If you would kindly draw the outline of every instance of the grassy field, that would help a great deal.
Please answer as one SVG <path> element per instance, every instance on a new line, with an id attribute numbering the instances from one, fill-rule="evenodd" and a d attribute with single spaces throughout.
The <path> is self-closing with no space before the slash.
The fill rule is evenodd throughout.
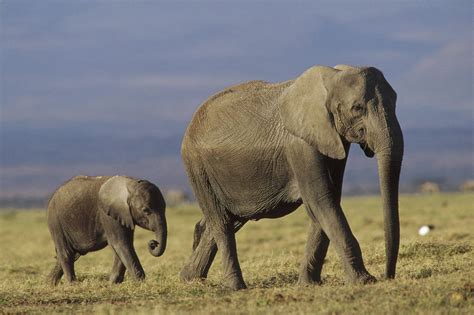
<path id="1" fill-rule="evenodd" d="M 122 285 L 110 285 L 107 280 L 112 263 L 112 254 L 110 248 L 81 257 L 76 263 L 76 272 L 79 281 L 72 285 L 62 282 L 56 287 L 48 286 L 44 279 L 54 264 L 54 249 L 47 228 L 44 210 L 22 211 L 7 209 L 0 210 L 0 313 L 19 312 L 49 313 L 53 312 L 108 313 L 124 312 L 129 313 L 311 313 L 319 312 L 330 313 L 474 313 L 474 256 L 473 252 L 474 194 L 442 194 L 438 195 L 403 195 L 400 201 L 401 223 L 401 245 L 396 281 L 384 281 L 364 286 L 344 285 L 340 263 L 331 247 L 323 272 L 323 286 L 297 287 L 298 267 L 304 248 L 309 221 L 303 208 L 282 219 L 250 222 L 237 235 L 239 256 L 243 273 L 249 289 L 237 292 L 228 291 L 220 285 L 221 270 L 219 254 L 211 269 L 208 280 L 186 284 L 179 281 L 178 272 L 191 252 L 193 226 L 201 214 L 196 204 L 168 209 L 169 238 L 167 251 L 160 259 L 147 254 L 146 243 L 154 234 L 137 228 L 135 244 L 147 277 L 145 282 L 139 283 L 126 279 Z M 353 230 L 360 243 L 368 270 L 379 278 L 384 272 L 384 247 L 381 206 L 379 197 L 353 197 L 343 199 L 343 207 Z M 426 236 L 418 236 L 417 229 L 424 224 L 433 224 L 436 228 Z"/>

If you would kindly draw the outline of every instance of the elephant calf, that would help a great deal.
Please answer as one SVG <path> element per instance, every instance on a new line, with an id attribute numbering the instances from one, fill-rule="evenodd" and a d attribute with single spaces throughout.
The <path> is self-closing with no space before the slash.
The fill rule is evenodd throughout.
<path id="1" fill-rule="evenodd" d="M 135 225 L 155 232 L 158 240 L 151 240 L 148 244 L 149 252 L 154 256 L 161 256 L 165 250 L 167 238 L 167 225 L 165 215 L 165 201 L 159 189 L 153 184 L 145 180 L 139 180 L 123 176 L 100 176 L 96 177 L 78 176 L 73 178 L 58 188 L 49 201 L 47 213 L 48 226 L 56 247 L 57 261 L 49 276 L 49 280 L 53 285 L 57 284 L 64 273 L 69 282 L 76 280 L 74 269 L 74 263 L 80 256 L 92 251 L 100 250 L 110 244 L 115 252 L 115 258 L 110 278 L 111 283 L 119 283 L 123 281 L 125 270 L 128 269 L 133 279 L 144 280 L 145 274 L 133 246 L 133 232 Z"/>

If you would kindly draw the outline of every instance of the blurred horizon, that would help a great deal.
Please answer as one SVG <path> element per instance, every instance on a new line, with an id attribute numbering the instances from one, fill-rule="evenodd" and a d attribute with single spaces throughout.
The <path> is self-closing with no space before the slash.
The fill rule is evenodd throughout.
<path id="1" fill-rule="evenodd" d="M 397 115 L 404 131 L 406 147 L 400 186 L 402 191 L 413 191 L 422 181 L 437 181 L 445 190 L 454 190 L 465 180 L 474 179 L 473 155 L 472 34 L 472 5 L 470 1 L 375 1 L 255 2 L 229 2 L 225 4 L 213 1 L 188 2 L 132 1 L 6 1 L 0 2 L 0 36 L 1 40 L 0 71 L 1 135 L 0 198 L 14 196 L 35 197 L 48 195 L 63 182 L 76 175 L 107 175 L 124 174 L 151 180 L 163 190 L 176 189 L 190 191 L 180 156 L 180 143 L 186 127 L 197 107 L 211 95 L 230 85 L 256 79 L 274 82 L 290 80 L 315 64 L 331 66 L 338 64 L 369 65 L 379 68 L 397 92 Z M 346 170 L 344 189 L 346 193 L 373 193 L 378 189 L 376 160 L 365 158 L 359 147 L 353 145 Z"/>

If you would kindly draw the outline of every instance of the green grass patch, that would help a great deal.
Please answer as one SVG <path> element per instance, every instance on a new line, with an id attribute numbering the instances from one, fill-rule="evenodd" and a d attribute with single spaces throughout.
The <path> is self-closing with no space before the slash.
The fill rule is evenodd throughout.
<path id="1" fill-rule="evenodd" d="M 218 254 L 207 280 L 181 284 L 178 277 L 179 271 L 190 254 L 194 224 L 201 216 L 199 208 L 194 204 L 168 209 L 169 238 L 167 252 L 157 259 L 147 253 L 147 241 L 153 237 L 153 233 L 137 228 L 135 246 L 146 273 L 146 280 L 140 284 L 127 278 L 120 286 L 108 284 L 108 275 L 112 266 L 113 256 L 110 248 L 81 257 L 76 263 L 77 283 L 69 284 L 62 281 L 58 287 L 48 286 L 45 278 L 54 264 L 54 247 L 47 228 L 45 210 L 25 211 L 6 209 L 0 211 L 0 313 L 55 313 L 59 312 L 98 313 L 239 313 L 449 313 L 474 313 L 474 274 L 473 257 L 474 195 L 454 193 L 434 195 L 403 195 L 400 200 L 401 244 L 396 281 L 383 280 L 385 261 L 383 221 L 380 197 L 356 197 L 344 198 L 343 207 L 354 233 L 359 240 L 368 270 L 380 279 L 378 283 L 362 286 L 344 284 L 344 276 L 339 259 L 331 246 L 323 271 L 323 282 L 321 286 L 299 287 L 297 283 L 299 264 L 305 248 L 309 220 L 303 208 L 282 219 L 250 222 L 237 235 L 239 257 L 244 277 L 250 289 L 237 292 L 230 291 L 221 286 L 221 266 Z M 418 236 L 418 227 L 431 223 L 435 228 L 426 236 Z"/>

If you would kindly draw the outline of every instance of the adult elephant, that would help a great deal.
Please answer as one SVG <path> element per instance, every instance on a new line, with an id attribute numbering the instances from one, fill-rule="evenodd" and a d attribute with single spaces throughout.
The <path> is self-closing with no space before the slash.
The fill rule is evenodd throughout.
<path id="1" fill-rule="evenodd" d="M 261 81 L 252 81 L 230 87 L 211 97 L 198 109 L 187 129 L 182 145 L 182 155 L 190 181 L 204 216 L 196 225 L 192 255 L 181 272 L 181 279 L 205 278 L 218 248 L 221 252 L 226 286 L 235 289 L 246 288 L 237 257 L 235 233 L 246 221 L 281 217 L 290 213 L 303 203 L 311 220 L 311 225 L 304 259 L 300 268 L 299 284 L 319 283 L 324 259 L 331 240 L 343 263 L 347 280 L 352 283 L 368 283 L 376 280 L 365 268 L 360 247 L 350 228 L 340 205 L 342 182 L 350 143 L 358 143 L 369 158 L 377 154 L 381 193 L 383 201 L 386 248 L 386 277 L 394 279 L 399 246 L 398 186 L 403 152 L 403 135 L 395 114 L 396 93 L 378 69 L 371 67 L 360 68 L 341 65 L 334 67 L 314 66 L 294 80 L 274 84 Z"/>

